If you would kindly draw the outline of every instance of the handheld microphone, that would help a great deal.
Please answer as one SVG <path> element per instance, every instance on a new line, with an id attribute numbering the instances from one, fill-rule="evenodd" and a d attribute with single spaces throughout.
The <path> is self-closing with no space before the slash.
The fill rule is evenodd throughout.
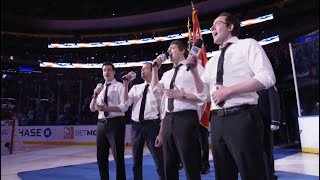
<path id="1" fill-rule="evenodd" d="M 98 83 L 97 86 L 98 87 L 102 89 L 103 87 L 103 83 Z"/>
<path id="2" fill-rule="evenodd" d="M 136 73 L 132 71 L 131 70 L 128 74 L 122 77 L 122 80 L 127 80 L 127 81 L 131 80 L 131 81 L 135 79 L 136 77 Z"/>
<path id="3" fill-rule="evenodd" d="M 192 49 L 191 47 L 190 52 L 192 55 L 196 55 L 198 57 L 201 51 L 201 49 L 203 41 L 202 39 L 197 39 L 194 46 L 192 46 Z M 187 67 L 187 71 L 191 70 L 189 69 L 194 65 L 192 64 L 188 64 L 186 65 Z"/>
<path id="4" fill-rule="evenodd" d="M 166 52 L 162 54 L 161 53 L 160 57 L 162 61 L 163 62 L 167 60 L 169 56 L 169 54 L 170 53 Z M 157 64 L 156 59 L 154 60 L 153 61 L 152 67 L 156 66 Z"/>
<path id="5" fill-rule="evenodd" d="M 99 91 L 99 93 L 94 93 L 95 97 L 97 97 L 103 88 L 103 83 L 98 83 L 96 87 L 97 88 L 101 89 Z"/>

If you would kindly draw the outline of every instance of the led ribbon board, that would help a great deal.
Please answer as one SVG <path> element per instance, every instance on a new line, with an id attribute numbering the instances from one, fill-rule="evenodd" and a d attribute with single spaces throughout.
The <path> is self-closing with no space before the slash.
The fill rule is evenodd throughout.
<path id="1" fill-rule="evenodd" d="M 166 36 L 160 37 L 156 37 L 132 40 L 128 40 L 109 42 L 103 42 L 83 43 L 61 43 L 63 44 L 56 43 L 52 43 L 48 44 L 48 48 L 87 48 L 104 47 L 121 46 L 126 45 L 130 45 L 141 44 L 159 42 L 166 41 L 170 41 L 176 39 L 180 39 L 189 37 L 187 32 L 184 33 L 180 34 L 174 34 Z M 240 24 L 241 27 L 255 24 L 264 22 L 265 21 L 272 20 L 273 18 L 273 14 L 269 14 L 260 17 L 243 21 Z M 211 33 L 210 29 L 203 29 L 202 31 L 201 29 L 201 34 L 209 34 Z"/>

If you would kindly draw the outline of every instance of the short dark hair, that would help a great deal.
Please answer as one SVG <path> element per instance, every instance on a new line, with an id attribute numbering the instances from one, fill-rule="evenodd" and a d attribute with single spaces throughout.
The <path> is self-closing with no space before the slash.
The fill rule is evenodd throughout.
<path id="1" fill-rule="evenodd" d="M 151 71 L 153 67 L 152 68 L 152 63 L 150 62 L 145 62 L 142 64 L 146 65 L 144 64 L 150 65 Z"/>
<path id="2" fill-rule="evenodd" d="M 184 55 L 185 59 L 186 57 L 187 59 L 189 52 L 185 44 L 181 43 L 183 42 L 179 40 L 175 40 L 171 42 L 170 45 L 175 44 L 177 45 L 180 51 L 181 51 L 185 50 Z"/>
<path id="3" fill-rule="evenodd" d="M 105 66 L 111 66 L 113 71 L 115 71 L 115 67 L 114 67 L 113 63 L 109 62 L 105 62 L 102 64 L 102 68 Z"/>
<path id="4" fill-rule="evenodd" d="M 228 26 L 232 24 L 234 25 L 234 27 L 231 33 L 232 33 L 233 36 L 239 37 L 240 35 L 240 22 L 238 18 L 230 13 L 226 12 L 221 13 L 219 16 L 225 16 L 226 18 L 226 22 Z"/>

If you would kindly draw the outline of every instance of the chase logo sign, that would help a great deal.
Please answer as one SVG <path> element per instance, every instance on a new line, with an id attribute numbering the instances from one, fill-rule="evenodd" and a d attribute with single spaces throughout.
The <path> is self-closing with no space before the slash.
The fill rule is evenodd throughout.
<path id="1" fill-rule="evenodd" d="M 44 131 L 44 135 L 46 138 L 50 137 L 52 133 L 50 128 L 46 128 Z"/>

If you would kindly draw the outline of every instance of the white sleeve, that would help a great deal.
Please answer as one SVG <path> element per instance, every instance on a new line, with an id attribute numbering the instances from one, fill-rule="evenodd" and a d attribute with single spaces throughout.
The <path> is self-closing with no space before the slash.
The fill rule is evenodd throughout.
<path id="1" fill-rule="evenodd" d="M 163 84 L 164 78 L 162 78 L 166 75 L 164 74 L 161 79 L 152 90 L 155 96 L 158 97 L 163 95 L 162 89 L 164 88 L 164 82 Z"/>
<path id="2" fill-rule="evenodd" d="M 204 88 L 202 92 L 201 93 L 197 93 L 196 91 L 195 95 L 199 100 L 203 102 L 207 102 L 208 100 L 209 93 L 209 89 L 207 85 L 206 86 L 205 82 L 203 82 L 204 84 Z M 199 60 L 198 62 L 198 66 L 197 66 L 200 78 L 202 78 L 203 75 L 205 71 L 204 67 L 201 64 Z M 209 99 L 210 101 L 210 98 Z"/>
<path id="3" fill-rule="evenodd" d="M 248 55 L 249 65 L 252 70 L 254 73 L 254 78 L 264 85 L 266 89 L 272 86 L 276 83 L 276 80 L 274 72 L 271 64 L 265 52 L 259 43 L 253 39 L 252 38 L 248 51 Z"/>
<path id="4" fill-rule="evenodd" d="M 122 112 L 126 112 L 133 103 L 133 100 L 136 93 L 135 93 L 137 90 L 137 85 L 135 85 L 129 90 L 128 95 L 128 100 L 120 104 L 122 105 L 118 106 L 121 110 Z"/>

